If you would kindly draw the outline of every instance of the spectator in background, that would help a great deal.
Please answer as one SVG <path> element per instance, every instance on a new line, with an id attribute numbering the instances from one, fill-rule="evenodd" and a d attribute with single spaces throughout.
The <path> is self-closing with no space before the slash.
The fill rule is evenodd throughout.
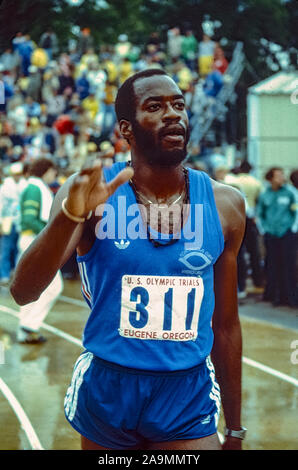
<path id="1" fill-rule="evenodd" d="M 33 51 L 31 57 L 31 65 L 36 67 L 38 71 L 44 71 L 46 68 L 48 64 L 49 59 L 47 54 L 45 50 L 39 47 L 36 47 Z M 30 69 L 29 67 L 29 71 L 30 73 Z"/>
<path id="2" fill-rule="evenodd" d="M 90 83 L 89 82 L 86 75 L 87 75 L 86 70 L 85 69 L 79 76 L 76 81 L 76 91 L 79 95 L 79 99 L 82 100 L 83 100 L 89 96 Z"/>
<path id="3" fill-rule="evenodd" d="M 212 65 L 212 69 L 207 75 L 205 79 L 204 86 L 204 91 L 207 96 L 212 98 L 216 98 L 216 97 L 222 88 L 224 83 L 222 75 L 219 71 L 215 69 L 214 65 Z"/>
<path id="4" fill-rule="evenodd" d="M 29 75 L 28 84 L 26 90 L 26 95 L 31 97 L 35 102 L 41 102 L 42 100 L 41 93 L 43 80 L 42 79 L 42 73 L 35 65 L 31 65 L 29 68 Z"/>
<path id="5" fill-rule="evenodd" d="M 102 66 L 106 73 L 107 77 L 107 81 L 114 84 L 115 86 L 117 85 L 118 73 L 118 66 L 114 63 L 113 58 L 111 54 L 105 54 L 103 58 L 102 65 Z"/>
<path id="6" fill-rule="evenodd" d="M 51 94 L 49 94 L 46 100 L 47 110 L 47 122 L 48 126 L 52 126 L 52 125 L 56 120 L 58 117 L 64 113 L 66 106 L 66 100 L 64 96 L 60 94 L 58 94 L 58 90 L 57 89 L 53 89 Z"/>
<path id="7" fill-rule="evenodd" d="M 46 102 L 46 101 L 52 97 L 54 90 L 58 91 L 60 85 L 59 78 L 59 74 L 60 72 L 58 67 L 57 66 L 57 62 L 53 61 L 51 61 L 48 65 L 46 70 L 44 71 L 43 75 L 43 79 L 41 95 L 42 101 Z"/>
<path id="8" fill-rule="evenodd" d="M 88 48 L 81 58 L 79 64 L 79 69 L 82 70 L 87 70 L 93 64 L 98 64 L 99 62 L 98 56 L 95 51 L 94 48 Z"/>
<path id="9" fill-rule="evenodd" d="M 279 167 L 272 167 L 266 174 L 265 178 L 269 183 L 269 187 L 260 195 L 257 207 L 257 213 L 264 235 L 264 239 L 266 252 L 265 263 L 265 270 L 266 282 L 264 296 L 264 300 L 271 301 L 273 305 L 282 305 L 295 306 L 296 287 L 291 279 L 291 260 L 293 256 L 292 250 L 293 246 L 292 240 L 294 235 L 291 230 L 295 220 L 295 197 L 293 193 L 285 184 L 286 181 L 283 169 Z"/>
<path id="10" fill-rule="evenodd" d="M 31 64 L 31 57 L 34 49 L 34 45 L 29 34 L 25 35 L 24 40 L 19 43 L 17 49 L 19 54 L 21 58 L 21 69 L 24 76 L 27 77 L 29 74 L 29 68 Z"/>
<path id="11" fill-rule="evenodd" d="M 198 42 L 195 36 L 194 35 L 192 30 L 188 29 L 185 34 L 186 35 L 182 38 L 181 47 L 181 51 L 182 57 L 186 64 L 192 72 L 198 71 L 197 70 L 197 60 L 198 46 Z"/>
<path id="12" fill-rule="evenodd" d="M 10 98 L 13 97 L 14 93 L 14 88 L 13 84 L 8 83 L 3 74 L 4 68 L 0 61 L 0 78 L 2 85 L 1 89 L 0 104 L 0 112 L 6 112 L 7 110 L 7 103 Z"/>
<path id="13" fill-rule="evenodd" d="M 82 102 L 82 108 L 86 111 L 87 115 L 91 122 L 94 122 L 96 116 L 99 110 L 99 103 L 97 98 L 93 89 L 91 89 L 89 94 Z"/>
<path id="14" fill-rule="evenodd" d="M 18 254 L 18 242 L 20 227 L 20 199 L 22 191 L 26 188 L 26 182 L 23 176 L 23 165 L 19 161 L 9 166 L 9 175 L 4 180 L 0 190 L 0 197 L 1 201 L 0 208 L 1 242 L 1 255 L 0 278 L 2 283 L 8 283 L 12 273 L 16 265 Z"/>
<path id="15" fill-rule="evenodd" d="M 77 50 L 80 57 L 85 54 L 87 50 L 93 47 L 93 40 L 91 34 L 90 28 L 81 28 L 80 34 L 78 40 Z"/>
<path id="16" fill-rule="evenodd" d="M 53 195 L 49 187 L 55 181 L 57 172 L 53 162 L 45 158 L 39 158 L 34 161 L 29 169 L 29 173 L 28 184 L 21 196 L 21 232 L 19 242 L 20 253 L 23 253 L 35 239 L 37 235 L 45 226 L 48 220 L 53 200 Z M 20 308 L 19 320 L 19 326 L 17 332 L 17 338 L 18 342 L 26 344 L 38 344 L 42 343 L 47 339 L 38 333 L 42 323 L 60 294 L 63 288 L 63 283 L 60 271 L 59 270 L 51 283 L 42 294 L 37 301 L 28 304 Z"/>
<path id="17" fill-rule="evenodd" d="M 8 72 L 11 75 L 12 79 L 15 79 L 18 66 L 19 66 L 19 56 L 16 51 L 13 51 L 12 48 L 7 48 L 3 53 L 0 58 L 0 63 L 2 64 L 3 70 L 4 72 Z"/>
<path id="18" fill-rule="evenodd" d="M 294 292 L 294 305 L 298 306 L 297 278 L 298 266 L 298 259 L 297 255 L 298 251 L 298 170 L 293 170 L 290 175 L 290 180 L 291 184 L 288 188 L 293 191 L 295 198 L 295 202 L 293 208 L 296 214 L 294 223 L 292 227 L 292 245 L 291 249 L 292 255 L 290 262 L 290 278 L 293 284 L 292 288 Z"/>
<path id="19" fill-rule="evenodd" d="M 293 192 L 295 196 L 295 204 L 294 208 L 296 212 L 296 217 L 293 227 L 292 225 L 292 229 L 293 233 L 297 234 L 298 232 L 298 170 L 294 170 L 290 175 L 290 180 L 291 184 L 290 188 Z"/>
<path id="20" fill-rule="evenodd" d="M 25 42 L 26 39 L 24 34 L 20 31 L 18 32 L 17 32 L 15 37 L 12 40 L 12 46 L 14 52 L 19 53 L 19 49 L 22 43 Z"/>
<path id="21" fill-rule="evenodd" d="M 105 87 L 104 96 L 101 105 L 103 113 L 102 133 L 109 138 L 111 137 L 117 120 L 115 110 L 114 104 L 117 91 L 117 87 L 114 83 L 107 80 Z"/>
<path id="22" fill-rule="evenodd" d="M 42 35 L 40 39 L 40 47 L 44 49 L 48 56 L 48 60 L 52 60 L 52 59 L 56 54 L 58 50 L 58 40 L 56 35 L 52 29 L 48 28 Z"/>
<path id="23" fill-rule="evenodd" d="M 118 42 L 115 46 L 115 59 L 117 63 L 121 62 L 126 56 L 127 58 L 129 54 L 131 49 L 131 44 L 128 38 L 127 34 L 120 34 L 118 38 Z"/>
<path id="24" fill-rule="evenodd" d="M 169 29 L 167 35 L 167 50 L 169 58 L 172 63 L 180 59 L 181 57 L 182 51 L 181 46 L 182 48 L 182 42 L 183 38 L 178 27 L 174 27 L 176 28 Z"/>
<path id="25" fill-rule="evenodd" d="M 72 72 L 67 65 L 65 66 L 60 66 L 60 72 L 58 76 L 59 81 L 59 85 L 58 94 L 63 95 L 66 97 L 70 96 L 75 92 L 76 88 L 75 81 Z"/>
<path id="26" fill-rule="evenodd" d="M 184 94 L 184 96 L 186 92 L 190 90 L 191 85 L 193 81 L 193 75 L 189 67 L 182 61 L 179 61 L 174 64 L 173 63 L 172 73 L 172 77 Z"/>
<path id="27" fill-rule="evenodd" d="M 160 36 L 158 31 L 154 31 L 150 33 L 147 43 L 147 45 L 153 45 L 155 46 L 157 50 L 159 50 L 161 46 L 161 41 Z"/>
<path id="28" fill-rule="evenodd" d="M 6 129 L 5 130 L 4 125 L 1 133 L 0 136 L 0 160 L 2 164 L 6 159 L 6 156 L 8 149 L 11 149 L 13 144 L 12 143 L 11 139 L 10 139 Z M 0 165 L 0 166 L 1 176 L 2 174 L 2 165 Z"/>
<path id="29" fill-rule="evenodd" d="M 14 134 L 17 136 L 21 136 L 25 134 L 27 126 L 27 122 L 28 116 L 21 96 L 15 96 L 15 98 L 9 102 L 8 110 L 7 115 L 9 121 L 11 125 L 11 131 L 10 135 Z M 14 144 L 18 144 L 15 141 Z"/>
<path id="30" fill-rule="evenodd" d="M 200 77 L 204 78 L 211 72 L 212 72 L 214 60 L 214 54 L 216 43 L 214 42 L 209 34 L 203 33 L 202 41 L 199 42 L 198 55 L 198 63 L 199 73 Z"/>
<path id="31" fill-rule="evenodd" d="M 102 69 L 101 65 L 96 61 L 92 61 L 89 65 L 87 72 L 87 78 L 90 85 L 90 87 L 94 92 L 99 103 L 100 103 L 104 95 L 105 84 L 107 79 L 107 75 L 105 71 Z"/>
<path id="32" fill-rule="evenodd" d="M 225 123 L 216 112 L 216 106 L 217 98 L 224 85 L 224 81 L 223 76 L 219 71 L 215 69 L 214 64 L 213 64 L 211 72 L 207 74 L 204 81 L 203 88 L 205 94 L 209 104 L 209 110 L 214 116 L 211 128 L 211 132 L 214 136 L 214 144 L 217 148 L 221 146 L 224 138 L 225 130 Z"/>
<path id="33" fill-rule="evenodd" d="M 26 114 L 29 119 L 33 117 L 40 117 L 41 113 L 41 106 L 39 102 L 38 101 L 34 101 L 32 97 L 31 96 L 27 96 L 25 100 L 24 106 Z"/>
<path id="34" fill-rule="evenodd" d="M 134 73 L 133 65 L 129 59 L 130 58 L 125 58 L 123 59 L 122 59 L 118 66 L 119 80 L 120 84 L 121 84 Z"/>
<path id="35" fill-rule="evenodd" d="M 229 65 L 227 60 L 225 57 L 223 49 L 217 44 L 216 43 L 214 50 L 214 63 L 213 68 L 223 74 L 225 73 Z"/>
<path id="36" fill-rule="evenodd" d="M 245 159 L 241 164 L 237 172 L 237 180 L 242 189 L 246 199 L 246 229 L 242 245 L 245 251 L 249 256 L 249 260 L 251 269 L 252 279 L 254 287 L 253 291 L 256 293 L 261 292 L 263 284 L 262 259 L 260 249 L 260 235 L 256 223 L 256 210 L 257 202 L 262 190 L 262 183 L 250 173 L 253 167 Z"/>

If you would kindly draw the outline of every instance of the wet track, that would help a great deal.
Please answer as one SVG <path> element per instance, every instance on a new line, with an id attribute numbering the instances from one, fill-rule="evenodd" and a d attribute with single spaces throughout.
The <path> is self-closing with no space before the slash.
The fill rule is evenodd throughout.
<path id="1" fill-rule="evenodd" d="M 2 288 L 0 292 L 0 363 L 0 450 L 42 449 L 47 450 L 80 450 L 80 440 L 78 435 L 69 425 L 64 417 L 63 406 L 64 397 L 71 377 L 74 362 L 82 350 L 81 341 L 81 334 L 88 315 L 88 309 L 81 297 L 79 281 L 66 281 L 63 295 L 48 316 L 42 332 L 49 339 L 46 343 L 38 346 L 17 344 L 15 337 L 17 324 L 18 307 L 13 301 L 7 290 Z M 298 312 L 287 307 L 273 308 L 254 297 L 249 297 L 239 306 L 243 335 L 243 396 L 242 417 L 243 425 L 248 428 L 248 434 L 243 449 L 286 450 L 298 449 L 298 429 L 297 422 L 298 400 L 298 354 L 294 353 L 298 346 Z M 223 421 L 221 417 L 219 431 L 223 431 Z"/>

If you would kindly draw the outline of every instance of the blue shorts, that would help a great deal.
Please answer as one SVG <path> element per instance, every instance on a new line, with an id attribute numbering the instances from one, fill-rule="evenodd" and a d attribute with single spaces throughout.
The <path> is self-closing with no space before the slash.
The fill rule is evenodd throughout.
<path id="1" fill-rule="evenodd" d="M 64 406 L 66 418 L 75 430 L 88 439 L 108 449 L 127 449 L 135 447 L 143 450 L 146 441 L 159 442 L 200 438 L 216 433 L 220 409 L 220 394 L 219 387 L 215 380 L 214 369 L 209 357 L 205 362 L 194 368 L 181 371 L 167 372 L 144 371 L 127 368 L 101 360 L 89 352 L 84 352 L 78 359 L 74 367 L 73 377 L 65 398 Z"/>

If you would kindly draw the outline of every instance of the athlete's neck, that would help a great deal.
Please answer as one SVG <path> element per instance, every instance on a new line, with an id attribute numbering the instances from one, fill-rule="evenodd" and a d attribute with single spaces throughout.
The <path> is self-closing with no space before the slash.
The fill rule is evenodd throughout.
<path id="1" fill-rule="evenodd" d="M 165 200 L 174 195 L 179 195 L 184 190 L 185 182 L 182 163 L 181 165 L 174 167 L 163 167 L 150 165 L 142 160 L 132 158 L 132 164 L 134 171 L 133 181 L 138 190 L 148 197 L 152 196 L 159 200 Z"/>

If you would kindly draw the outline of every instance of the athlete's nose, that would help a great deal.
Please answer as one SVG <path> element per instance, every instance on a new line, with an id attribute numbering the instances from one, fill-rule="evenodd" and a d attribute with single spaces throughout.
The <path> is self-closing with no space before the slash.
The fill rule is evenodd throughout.
<path id="1" fill-rule="evenodd" d="M 162 120 L 165 121 L 173 121 L 173 120 L 178 122 L 181 118 L 181 113 L 170 104 L 168 104 L 167 106 L 166 104 L 165 110 L 163 114 Z"/>

